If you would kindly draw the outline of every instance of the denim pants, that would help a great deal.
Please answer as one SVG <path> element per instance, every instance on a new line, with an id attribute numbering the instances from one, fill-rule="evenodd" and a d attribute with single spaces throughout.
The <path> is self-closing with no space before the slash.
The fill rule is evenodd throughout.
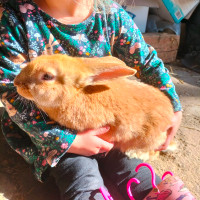
<path id="1" fill-rule="evenodd" d="M 126 189 L 126 185 L 130 178 L 136 178 L 140 180 L 140 184 L 132 183 L 131 187 L 133 195 L 136 200 L 142 200 L 152 189 L 151 178 L 151 174 L 148 168 L 144 167 L 140 168 L 136 174 L 135 169 L 138 164 L 142 163 L 142 160 L 136 159 L 130 159 L 124 154 L 116 149 L 112 149 L 105 157 L 98 155 L 90 157 L 86 157 L 74 154 L 68 153 L 61 159 L 57 166 L 51 169 L 51 173 L 55 179 L 57 185 L 61 193 L 61 200 L 105 200 L 99 190 L 100 186 L 106 187 L 104 184 L 104 177 L 106 177 L 123 197 L 124 200 L 129 200 Z M 157 184 L 161 182 L 161 180 L 157 175 L 156 180 Z"/>

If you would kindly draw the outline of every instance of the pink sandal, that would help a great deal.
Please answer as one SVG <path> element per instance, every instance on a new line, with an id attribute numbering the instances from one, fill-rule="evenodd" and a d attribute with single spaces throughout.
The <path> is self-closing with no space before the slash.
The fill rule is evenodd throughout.
<path id="1" fill-rule="evenodd" d="M 143 199 L 146 200 L 196 200 L 196 199 L 184 185 L 183 181 L 179 178 L 175 176 L 173 176 L 173 173 L 169 171 L 165 172 L 162 177 L 162 182 L 157 185 L 155 183 L 155 173 L 153 169 L 150 164 L 145 163 L 141 163 L 136 167 L 135 171 L 138 172 L 139 168 L 142 167 L 148 167 L 151 173 L 152 177 L 152 182 L 153 190 Z M 127 192 L 130 199 L 131 200 L 135 200 L 133 197 L 130 187 L 133 182 L 134 182 L 138 184 L 141 182 L 137 179 L 133 178 L 128 181 L 127 186 Z M 114 200 L 107 190 L 101 187 L 100 190 L 105 200 Z M 169 177 L 165 179 L 165 178 L 169 173 L 170 177 Z"/>
<path id="2" fill-rule="evenodd" d="M 153 190 L 143 199 L 146 200 L 196 200 L 196 199 L 184 185 L 183 181 L 178 177 L 176 176 L 171 176 L 165 179 L 159 184 L 157 186 L 159 189 L 159 193 Z"/>

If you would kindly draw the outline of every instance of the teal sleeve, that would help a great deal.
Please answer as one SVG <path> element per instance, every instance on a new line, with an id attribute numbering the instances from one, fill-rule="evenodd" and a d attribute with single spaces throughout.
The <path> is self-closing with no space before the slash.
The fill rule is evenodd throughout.
<path id="1" fill-rule="evenodd" d="M 0 98 L 6 110 L 3 116 L 2 123 L 2 129 L 7 140 L 11 147 L 24 157 L 27 162 L 32 163 L 37 162 L 35 165 L 39 166 L 39 161 L 43 166 L 48 165 L 52 166 L 56 164 L 61 156 L 68 150 L 76 136 L 76 131 L 62 127 L 49 119 L 47 115 L 37 108 L 34 103 L 25 99 L 17 94 L 16 89 L 13 84 L 13 81 L 15 77 L 20 71 L 22 65 L 28 61 L 27 44 L 26 34 L 23 27 L 16 16 L 10 12 L 4 11 L 0 26 Z"/>
<path id="2" fill-rule="evenodd" d="M 124 61 L 129 66 L 134 68 L 138 71 L 136 75 L 142 81 L 146 83 L 154 86 L 158 88 L 162 91 L 169 97 L 174 108 L 175 112 L 181 110 L 181 106 L 179 98 L 176 92 L 175 87 L 170 77 L 167 69 L 164 65 L 162 60 L 158 58 L 157 53 L 154 48 L 149 45 L 145 42 L 143 37 L 140 31 L 130 16 L 121 8 L 118 13 L 119 13 L 117 27 L 118 25 L 119 34 L 116 39 L 114 46 L 114 55 L 118 57 Z"/>

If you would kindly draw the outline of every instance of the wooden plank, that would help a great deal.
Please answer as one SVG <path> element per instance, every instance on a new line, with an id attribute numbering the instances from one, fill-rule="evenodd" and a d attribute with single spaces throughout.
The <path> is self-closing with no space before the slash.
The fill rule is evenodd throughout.
<path id="1" fill-rule="evenodd" d="M 179 46 L 180 41 L 180 37 L 181 36 L 172 34 L 166 33 L 145 33 L 143 34 L 145 42 L 155 48 L 158 54 L 159 55 L 157 56 L 163 60 L 163 62 L 167 63 L 175 61 L 177 54 Z"/>

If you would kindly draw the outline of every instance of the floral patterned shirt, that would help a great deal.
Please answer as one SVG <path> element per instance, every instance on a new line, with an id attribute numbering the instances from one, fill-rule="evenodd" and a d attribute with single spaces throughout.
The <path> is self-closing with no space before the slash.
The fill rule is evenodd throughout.
<path id="1" fill-rule="evenodd" d="M 66 153 L 73 141 L 76 135 L 76 130 L 71 130 L 54 123 L 40 110 L 31 102 L 20 97 L 17 93 L 13 83 L 15 76 L 19 73 L 22 66 L 36 57 L 43 54 L 55 54 L 59 53 L 73 56 L 94 57 L 100 57 L 110 55 L 116 56 L 125 62 L 129 66 L 134 68 L 138 71 L 136 76 L 145 82 L 161 89 L 171 100 L 175 111 L 181 110 L 180 102 L 167 70 L 164 66 L 162 61 L 158 58 L 155 50 L 145 42 L 140 31 L 130 17 L 118 4 L 111 2 L 108 13 L 102 8 L 101 12 L 93 12 L 89 18 L 79 24 L 71 25 L 66 25 L 61 23 L 47 14 L 42 10 L 31 0 L 10 0 L 5 3 L 0 24 L 0 94 L 1 100 L 6 110 L 3 115 L 1 121 L 3 133 L 9 145 L 29 163 L 32 165 L 36 176 L 38 180 L 42 181 L 42 174 L 49 166 L 53 167 L 57 164 L 60 158 Z"/>

